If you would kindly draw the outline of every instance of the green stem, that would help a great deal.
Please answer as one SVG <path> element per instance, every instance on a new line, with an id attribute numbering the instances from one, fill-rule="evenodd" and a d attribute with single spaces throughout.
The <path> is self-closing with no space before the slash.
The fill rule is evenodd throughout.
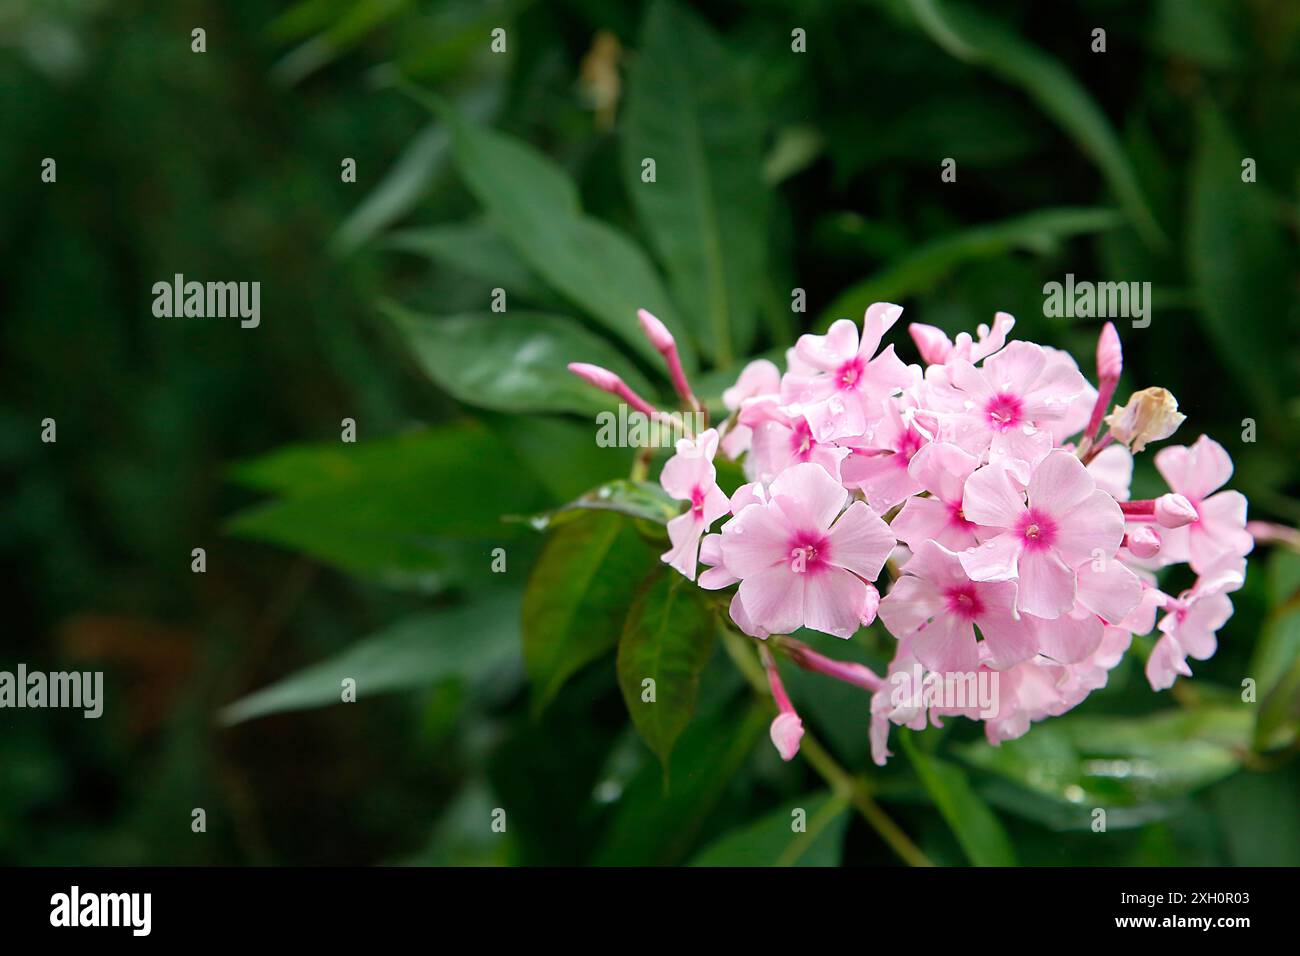
<path id="1" fill-rule="evenodd" d="M 846 771 L 806 728 L 799 749 L 809 764 L 827 784 L 836 795 L 847 799 L 878 834 L 905 862 L 912 866 L 925 867 L 934 865 L 908 836 L 882 809 L 870 796 L 863 781 Z M 748 640 L 725 623 L 722 628 L 724 648 L 756 692 L 763 697 L 768 697 L 766 676 L 760 663 L 748 648 Z"/>

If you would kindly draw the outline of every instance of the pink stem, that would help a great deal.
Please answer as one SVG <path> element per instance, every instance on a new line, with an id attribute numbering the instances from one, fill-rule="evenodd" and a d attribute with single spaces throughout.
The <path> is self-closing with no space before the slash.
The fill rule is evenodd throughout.
<path id="1" fill-rule="evenodd" d="M 760 656 L 767 674 L 771 692 L 780 712 L 785 713 L 794 713 L 794 708 L 785 690 L 771 653 L 765 645 L 760 645 Z"/>
<path id="2" fill-rule="evenodd" d="M 781 646 L 793 662 L 804 669 L 828 676 L 873 692 L 880 690 L 885 686 L 885 681 L 866 666 L 858 663 L 835 660 L 820 654 L 801 642 L 795 640 L 787 639 L 782 641 Z"/>

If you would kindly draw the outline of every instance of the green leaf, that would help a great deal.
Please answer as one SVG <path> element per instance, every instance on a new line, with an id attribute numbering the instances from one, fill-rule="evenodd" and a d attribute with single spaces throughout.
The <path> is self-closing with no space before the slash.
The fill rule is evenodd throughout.
<path id="1" fill-rule="evenodd" d="M 709 846 L 692 860 L 690 865 L 709 867 L 763 866 L 834 867 L 840 865 L 844 832 L 848 823 L 847 799 L 828 793 L 806 795 L 764 817 L 756 823 L 726 835 Z M 804 831 L 795 833 L 793 827 L 796 811 L 803 811 Z"/>
<path id="2" fill-rule="evenodd" d="M 1258 714 L 1254 737 L 1254 747 L 1258 750 L 1269 750 L 1287 746 L 1295 740 L 1300 730 L 1300 603 L 1278 604 L 1270 613 L 1255 648 L 1247 674 L 1254 680 Z M 1280 550 L 1271 560 L 1270 567 L 1275 583 L 1285 574 L 1288 564 L 1297 556 Z"/>
<path id="3" fill-rule="evenodd" d="M 218 719 L 227 726 L 270 714 L 320 707 L 341 702 L 344 679 L 355 680 L 356 701 L 364 701 L 381 694 L 427 686 L 451 676 L 478 681 L 519 659 L 519 600 L 516 595 L 500 596 L 462 607 L 417 614 L 359 642 L 339 654 L 278 681 L 223 708 Z"/>
<path id="4" fill-rule="evenodd" d="M 357 250 L 377 234 L 412 211 L 441 172 L 446 168 L 451 155 L 451 138 L 447 130 L 436 123 L 431 123 L 416 135 L 392 166 L 338 228 L 329 243 L 333 254 L 345 256 Z M 490 84 L 475 87 L 458 102 L 458 108 L 476 119 L 485 120 L 497 111 L 500 98 L 499 90 Z"/>
<path id="5" fill-rule="evenodd" d="M 545 530 L 576 518 L 586 511 L 611 511 L 663 525 L 682 512 L 681 503 L 669 497 L 659 484 L 645 481 L 615 479 L 585 493 L 566 505 L 527 519 L 534 528 Z"/>
<path id="6" fill-rule="evenodd" d="M 755 333 L 761 281 L 765 272 L 768 196 L 763 179 L 762 119 L 753 102 L 750 85 L 714 32 L 698 15 L 675 3 L 657 0 L 646 14 L 638 54 L 631 68 L 623 122 L 622 159 L 628 190 L 643 228 L 667 270 L 676 299 L 685 311 L 703 351 L 723 366 L 748 349 Z M 647 158 L 655 160 L 655 182 L 642 182 L 642 163 Z"/>
<path id="7" fill-rule="evenodd" d="M 1015 790 L 988 791 L 987 797 L 1003 810 L 1040 819 L 1064 830 L 1089 828 L 1092 808 L 1105 808 L 1111 829 L 1139 826 L 1168 815 L 1171 801 L 1232 774 L 1239 768 L 1242 755 L 1247 751 L 1255 717 L 1250 707 L 1208 707 L 1199 709 L 1164 712 L 1145 717 L 1089 717 L 1066 715 L 1034 725 L 1026 735 L 995 747 L 979 741 L 958 749 L 957 753 L 966 763 L 1015 783 Z"/>
<path id="8" fill-rule="evenodd" d="M 454 160 L 466 184 L 519 255 L 543 279 L 646 358 L 658 362 L 658 354 L 640 331 L 636 316 L 638 307 L 651 310 L 678 336 L 684 364 L 693 366 L 693 354 L 676 314 L 653 266 L 640 248 L 618 229 L 582 214 L 576 186 L 558 166 L 527 143 L 471 123 L 439 103 L 452 131 Z"/>
<path id="9" fill-rule="evenodd" d="M 906 0 L 918 24 L 940 46 L 956 58 L 983 67 L 1020 88 L 1041 107 L 1048 116 L 1070 134 L 1101 171 L 1127 215 L 1150 246 L 1162 247 L 1168 242 L 1152 212 L 1132 166 L 1106 116 L 1094 100 L 1059 61 L 1025 41 L 996 18 L 960 4 L 935 0 Z"/>
<path id="10" fill-rule="evenodd" d="M 770 708 L 756 702 L 727 706 L 708 719 L 697 721 L 684 733 L 673 753 L 671 776 L 664 774 L 657 763 L 646 763 L 624 791 L 593 864 L 599 866 L 650 865 L 675 864 L 688 858 L 709 818 L 721 802 L 730 783 L 762 738 L 771 720 Z"/>
<path id="11" fill-rule="evenodd" d="M 700 676 L 713 651 L 715 622 L 703 601 L 699 587 L 671 569 L 656 568 L 628 611 L 618 650 L 617 669 L 620 688 L 634 725 L 650 748 L 666 766 L 675 743 L 694 715 Z M 653 680 L 653 700 L 643 700 L 645 680 Z"/>
<path id="12" fill-rule="evenodd" d="M 1171 55 L 1211 69 L 1236 69 L 1246 60 L 1244 49 L 1249 42 L 1242 39 L 1244 17 L 1234 15 L 1245 8 L 1228 0 L 1158 0 L 1152 20 L 1151 39 L 1153 47 Z"/>
<path id="13" fill-rule="evenodd" d="M 1242 160 L 1246 154 L 1236 143 L 1221 114 L 1206 106 L 1199 115 L 1199 142 L 1191 176 L 1188 249 L 1190 269 L 1201 306 L 1198 314 L 1222 361 L 1257 404 L 1255 412 L 1260 419 L 1276 421 L 1282 397 L 1299 369 L 1280 361 L 1276 344 L 1288 323 L 1294 336 L 1294 322 L 1287 322 L 1294 303 L 1296 251 L 1270 206 L 1265 185 L 1242 182 Z"/>
<path id="14" fill-rule="evenodd" d="M 653 550 L 637 535 L 633 523 L 624 516 L 608 512 L 591 513 L 559 527 L 550 535 L 529 579 L 524 598 L 524 654 L 527 672 L 534 687 L 535 708 L 543 708 L 574 672 L 617 646 L 627 612 L 643 579 L 659 562 Z"/>
<path id="15" fill-rule="evenodd" d="M 965 774 L 959 767 L 923 752 L 912 739 L 912 732 L 904 729 L 898 733 L 902 744 L 922 783 L 952 831 L 972 864 L 978 866 L 1016 866 L 1017 862 L 1010 840 L 997 816 L 971 786 Z"/>
<path id="16" fill-rule="evenodd" d="M 620 352 L 567 317 L 532 312 L 482 313 L 439 318 L 422 316 L 391 302 L 381 306 L 406 338 L 420 367 L 439 385 L 460 401 L 495 410 L 522 413 L 568 412 L 592 415 L 615 406 L 619 399 L 598 390 L 568 371 L 567 364 L 576 361 L 594 363 L 616 372 L 637 392 L 653 401 L 654 390 Z"/>
<path id="17" fill-rule="evenodd" d="M 237 481 L 280 493 L 279 499 L 239 512 L 226 526 L 230 533 L 297 549 L 347 570 L 365 573 L 414 571 L 442 565 L 441 539 L 498 540 L 508 537 L 517 528 L 500 520 L 504 514 L 532 513 L 547 504 L 544 494 L 521 463 L 490 431 L 469 424 L 420 431 L 398 437 L 346 444 L 336 441 L 291 447 L 237 467 L 232 475 Z M 485 547 L 483 561 L 490 561 Z"/>
<path id="18" fill-rule="evenodd" d="M 545 299 L 547 292 L 535 275 L 502 237 L 499 230 L 482 220 L 461 223 L 451 223 L 417 229 L 401 230 L 387 234 L 380 244 L 385 248 L 423 256 L 494 287 L 501 287 L 511 294 L 535 301 Z"/>
<path id="19" fill-rule="evenodd" d="M 1100 232 L 1116 227 L 1123 221 L 1115 211 L 1102 208 L 1058 208 L 1038 211 L 998 222 L 969 228 L 928 242 L 884 269 L 841 293 L 822 314 L 823 327 L 844 316 L 860 317 L 868 306 L 879 301 L 901 301 L 914 294 L 929 290 L 959 266 L 970 261 L 1001 256 L 1011 251 L 1023 250 L 1042 255 L 1054 251 L 1062 241 L 1076 235 Z"/>

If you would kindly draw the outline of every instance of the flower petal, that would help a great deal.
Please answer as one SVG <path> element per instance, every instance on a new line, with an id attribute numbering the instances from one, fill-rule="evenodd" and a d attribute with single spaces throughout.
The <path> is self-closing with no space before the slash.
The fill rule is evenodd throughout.
<path id="1" fill-rule="evenodd" d="M 804 590 L 804 626 L 845 639 L 850 638 L 860 628 L 868 597 L 868 586 L 852 573 L 838 568 L 828 568 L 820 572 L 808 575 Z"/>
<path id="2" fill-rule="evenodd" d="M 889 525 L 867 505 L 861 502 L 854 502 L 832 527 L 829 535 L 830 549 L 829 561 L 834 565 L 851 571 L 869 581 L 873 581 L 878 577 L 885 562 L 898 542 Z"/>
<path id="3" fill-rule="evenodd" d="M 1095 491 L 1082 502 L 1064 514 L 1055 514 L 1056 532 L 1052 540 L 1052 547 L 1070 567 L 1076 567 L 1085 562 L 1095 560 L 1100 556 L 1105 559 L 1113 557 L 1123 539 L 1124 531 L 1124 518 L 1117 502 L 1103 491 Z"/>
<path id="4" fill-rule="evenodd" d="M 1019 610 L 1043 618 L 1054 619 L 1070 610 L 1075 604 L 1076 579 L 1074 571 L 1060 560 L 1051 549 L 1029 552 L 1021 553 L 1019 563 L 1018 590 L 1017 602 Z"/>

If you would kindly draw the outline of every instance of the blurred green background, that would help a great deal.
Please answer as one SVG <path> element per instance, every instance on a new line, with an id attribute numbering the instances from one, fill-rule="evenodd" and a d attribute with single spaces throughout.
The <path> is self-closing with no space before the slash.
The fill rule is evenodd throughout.
<path id="1" fill-rule="evenodd" d="M 584 620 L 571 673 L 534 667 L 556 690 L 543 708 L 520 655 L 519 598 L 544 537 L 519 520 L 628 473 L 629 453 L 595 448 L 592 415 L 602 404 L 556 372 L 568 358 L 609 358 L 652 392 L 666 387 L 635 335 L 631 307 L 649 305 L 684 332 L 714 398 L 748 358 L 882 298 L 954 333 L 1009 310 L 1020 336 L 1071 350 L 1089 374 L 1098 320 L 1044 318 L 1042 285 L 1065 278 L 1151 281 L 1156 296 L 1150 328 L 1121 327 L 1127 390 L 1163 384 L 1188 416 L 1179 440 L 1207 432 L 1231 452 L 1254 519 L 1300 522 L 1300 269 L 1300 6 L 1290 0 L 1081 0 L 1067 3 L 822 0 L 693 4 L 375 0 L 130 2 L 7 0 L 0 9 L 0 466 L 0 557 L 9 586 L 0 667 L 103 669 L 110 699 L 100 721 L 61 711 L 0 711 L 0 864 L 150 864 L 899 862 L 802 760 L 782 765 L 766 739 L 767 712 L 716 646 L 667 776 L 628 723 L 603 617 Z M 1300 864 L 1296 727 L 1300 717 L 1300 556 L 1258 548 L 1215 657 L 1163 695 L 1145 686 L 1138 646 L 1084 706 L 995 751 L 964 721 L 916 737 L 881 771 L 867 758 L 867 697 L 800 673 L 788 678 L 811 731 L 935 863 Z M 151 286 L 178 273 L 200 280 L 261 281 L 262 323 L 153 317 Z M 548 314 L 528 381 L 502 386 L 493 372 L 526 352 L 504 321 L 525 310 Z M 634 567 L 654 553 L 628 518 L 585 518 Z M 893 640 L 875 628 L 822 650 L 882 665 Z M 790 808 L 805 807 L 816 832 L 791 850 Z M 359 702 L 338 705 L 338 673 L 356 674 Z M 639 189 L 643 157 L 658 160 L 657 192 Z M 1156 487 L 1148 456 L 1137 471 L 1135 494 Z M 1094 806 L 1109 808 L 1108 832 L 1089 830 Z M 509 296 L 506 317 L 488 312 L 495 287 Z M 702 293 L 716 279 L 729 293 L 722 308 Z M 190 572 L 192 548 L 206 548 L 207 573 Z M 40 442 L 42 419 L 57 420 L 57 444 Z M 356 420 L 357 444 L 339 441 L 342 419 Z M 1242 678 L 1257 681 L 1257 703 L 1240 702 Z M 43 158 L 57 160 L 57 183 L 41 182 Z M 956 182 L 940 182 L 943 159 L 957 160 Z M 341 181 L 342 159 L 356 159 L 356 183 Z M 806 290 L 807 312 L 791 312 L 793 288 Z M 192 29 L 206 30 L 206 53 L 192 52 Z"/>

